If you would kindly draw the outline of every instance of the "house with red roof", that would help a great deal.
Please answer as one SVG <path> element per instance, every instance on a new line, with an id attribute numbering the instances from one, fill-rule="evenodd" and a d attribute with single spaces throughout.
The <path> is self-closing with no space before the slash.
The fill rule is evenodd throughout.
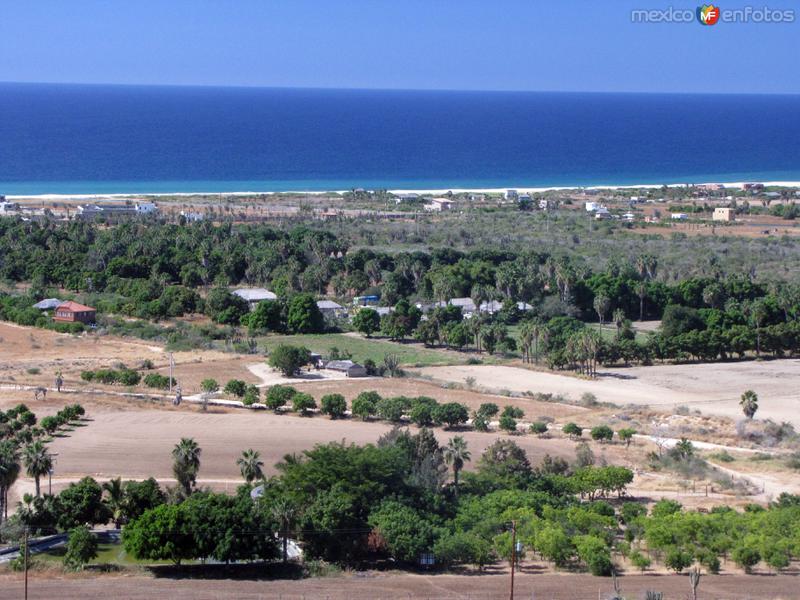
<path id="1" fill-rule="evenodd" d="M 86 324 L 91 324 L 95 322 L 96 318 L 96 309 L 73 301 L 67 301 L 57 306 L 53 316 L 53 320 L 59 322 L 80 322 Z"/>

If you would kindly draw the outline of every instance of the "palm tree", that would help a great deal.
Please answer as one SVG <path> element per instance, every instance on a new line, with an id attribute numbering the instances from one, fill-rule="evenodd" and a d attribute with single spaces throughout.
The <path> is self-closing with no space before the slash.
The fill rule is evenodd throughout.
<path id="1" fill-rule="evenodd" d="M 471 461 L 471 455 L 466 442 L 462 436 L 455 436 L 449 440 L 448 444 L 444 449 L 444 457 L 447 464 L 452 465 L 454 476 L 454 488 L 456 499 L 458 496 L 458 489 L 459 473 L 465 462 Z"/>
<path id="2" fill-rule="evenodd" d="M 608 312 L 610 305 L 610 299 L 605 294 L 599 294 L 594 297 L 593 306 L 598 315 L 599 319 L 600 327 L 602 327 L 604 320 L 604 315 Z"/>
<path id="3" fill-rule="evenodd" d="M 523 362 L 531 362 L 531 351 L 533 343 L 533 322 L 528 321 L 523 323 L 520 329 L 520 344 L 523 356 Z"/>
<path id="4" fill-rule="evenodd" d="M 0 442 L 0 523 L 4 518 L 8 519 L 8 494 L 10 487 L 14 484 L 18 477 L 21 470 L 20 459 L 18 451 L 15 445 L 11 441 Z"/>
<path id="5" fill-rule="evenodd" d="M 749 419 L 753 418 L 758 409 L 758 398 L 756 393 L 752 390 L 747 390 L 742 394 L 740 402 L 744 415 Z"/>
<path id="6" fill-rule="evenodd" d="M 283 563 L 287 562 L 288 558 L 288 537 L 295 524 L 297 517 L 297 511 L 296 507 L 291 501 L 286 498 L 281 498 L 273 505 L 272 512 L 272 516 L 280 524 L 280 532 L 282 537 L 283 547 Z"/>
<path id="7" fill-rule="evenodd" d="M 635 285 L 635 290 L 639 298 L 640 302 L 640 308 L 639 321 L 643 321 L 644 305 L 644 301 L 647 295 L 647 283 L 644 281 L 640 281 Z"/>
<path id="8" fill-rule="evenodd" d="M 125 495 L 121 477 L 110 480 L 102 484 L 102 488 L 107 494 L 103 501 L 111 513 L 116 528 L 120 528 L 124 519 L 125 509 Z"/>
<path id="9" fill-rule="evenodd" d="M 247 450 L 242 452 L 241 456 L 236 462 L 240 469 L 242 476 L 248 484 L 252 483 L 255 480 L 263 478 L 263 473 L 262 468 L 264 464 L 260 459 L 260 453 L 252 449 Z"/>
<path id="10" fill-rule="evenodd" d="M 40 478 L 51 470 L 53 465 L 53 460 L 46 447 L 41 441 L 36 441 L 25 447 L 23 454 L 23 461 L 25 465 L 27 474 L 35 479 L 35 487 L 36 497 L 40 497 Z"/>
<path id="11" fill-rule="evenodd" d="M 192 438 L 181 438 L 180 442 L 176 444 L 172 452 L 173 462 L 173 472 L 186 497 L 188 497 L 191 493 L 196 481 L 196 476 L 199 469 L 201 449 Z"/>
<path id="12" fill-rule="evenodd" d="M 625 322 L 625 313 L 623 309 L 617 307 L 612 314 L 612 318 L 615 324 L 617 332 L 617 337 L 619 337 L 623 326 Z"/>

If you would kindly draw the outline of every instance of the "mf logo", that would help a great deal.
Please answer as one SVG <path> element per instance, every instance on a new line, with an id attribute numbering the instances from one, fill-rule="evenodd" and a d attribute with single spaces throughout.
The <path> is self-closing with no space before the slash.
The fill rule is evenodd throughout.
<path id="1" fill-rule="evenodd" d="M 716 24 L 720 17 L 720 10 L 718 6 L 710 5 L 704 5 L 697 8 L 696 13 L 698 22 L 703 25 L 710 26 Z"/>

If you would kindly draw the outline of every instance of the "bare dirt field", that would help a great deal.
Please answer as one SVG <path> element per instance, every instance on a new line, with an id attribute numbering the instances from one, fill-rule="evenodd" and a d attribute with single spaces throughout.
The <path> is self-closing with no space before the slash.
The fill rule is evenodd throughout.
<path id="1" fill-rule="evenodd" d="M 434 575 L 363 572 L 334 577 L 313 578 L 298 580 L 254 580 L 155 578 L 142 575 L 116 576 L 93 576 L 89 574 L 56 577 L 34 573 L 29 583 L 29 597 L 45 599 L 55 598 L 68 599 L 109 597 L 140 600 L 159 598 L 203 600 L 221 599 L 342 600 L 390 600 L 426 599 L 497 600 L 509 598 L 509 579 L 507 574 Z M 704 600 L 743 600 L 747 599 L 784 600 L 797 597 L 797 575 L 719 575 L 702 577 L 698 596 Z M 515 578 L 515 598 L 553 600 L 606 598 L 613 592 L 611 580 L 583 574 L 540 574 L 518 573 Z M 646 590 L 662 591 L 667 599 L 690 597 L 688 576 L 683 575 L 627 575 L 619 578 L 622 593 L 629 598 L 642 598 Z M 0 576 L 0 598 L 21 598 L 23 586 L 20 573 Z"/>
<path id="2" fill-rule="evenodd" d="M 87 406 L 88 421 L 52 441 L 49 449 L 58 455 L 52 484 L 55 491 L 88 474 L 103 481 L 118 476 L 128 479 L 143 479 L 151 476 L 168 483 L 172 482 L 171 450 L 181 437 L 193 437 L 202 449 L 201 467 L 198 482 L 216 489 L 233 491 L 241 482 L 236 460 L 244 449 L 253 448 L 260 451 L 267 475 L 276 473 L 274 466 L 287 454 L 300 453 L 316 444 L 335 441 L 360 444 L 373 443 L 391 428 L 390 424 L 346 419 L 333 421 L 323 416 L 307 417 L 276 415 L 271 412 L 215 408 L 203 413 L 198 406 L 173 407 L 167 403 L 149 406 L 116 400 L 114 405 L 106 407 L 101 403 Z M 528 454 L 532 464 L 537 464 L 545 453 L 574 460 L 574 443 L 564 438 L 542 439 L 532 436 L 516 436 L 515 440 Z M 454 435 L 464 435 L 473 454 L 473 466 L 486 447 L 505 434 L 435 429 L 435 433 L 441 444 Z M 54 413 L 63 404 L 52 394 L 43 406 L 28 405 L 41 416 Z M 33 488 L 33 481 L 23 476 L 12 489 L 12 498 L 16 500 Z M 614 448 L 611 452 L 622 452 L 621 448 Z M 17 401 L 7 400 L 9 406 Z"/>
<path id="3" fill-rule="evenodd" d="M 741 394 L 748 389 L 756 391 L 759 397 L 758 418 L 770 418 L 778 422 L 787 421 L 800 429 L 800 359 L 680 365 L 663 365 L 601 370 L 595 380 L 544 372 L 509 366 L 466 366 L 430 367 L 419 369 L 419 373 L 436 381 L 465 382 L 468 377 L 474 378 L 476 385 L 489 390 L 505 389 L 515 392 L 535 392 L 561 394 L 576 400 L 585 392 L 593 393 L 601 401 L 622 405 L 633 404 L 668 409 L 682 404 L 706 413 L 738 419 L 742 417 L 739 402 Z"/>

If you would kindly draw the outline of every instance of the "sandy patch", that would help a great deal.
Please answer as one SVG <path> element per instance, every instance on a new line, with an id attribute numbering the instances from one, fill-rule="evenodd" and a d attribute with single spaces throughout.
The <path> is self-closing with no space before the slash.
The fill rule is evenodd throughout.
<path id="1" fill-rule="evenodd" d="M 464 383 L 468 377 L 474 378 L 476 385 L 493 390 L 505 389 L 516 392 L 535 392 L 561 394 L 577 400 L 585 392 L 594 393 L 600 401 L 621 405 L 632 404 L 669 409 L 679 405 L 686 405 L 707 413 L 739 419 L 742 415 L 738 404 L 741 394 L 748 389 L 753 389 L 759 396 L 758 418 L 769 418 L 779 421 L 788 421 L 800 429 L 800 359 L 683 365 L 664 365 L 603 370 L 595 380 L 506 366 L 470 366 L 430 367 L 419 369 L 421 374 L 438 380 Z"/>

